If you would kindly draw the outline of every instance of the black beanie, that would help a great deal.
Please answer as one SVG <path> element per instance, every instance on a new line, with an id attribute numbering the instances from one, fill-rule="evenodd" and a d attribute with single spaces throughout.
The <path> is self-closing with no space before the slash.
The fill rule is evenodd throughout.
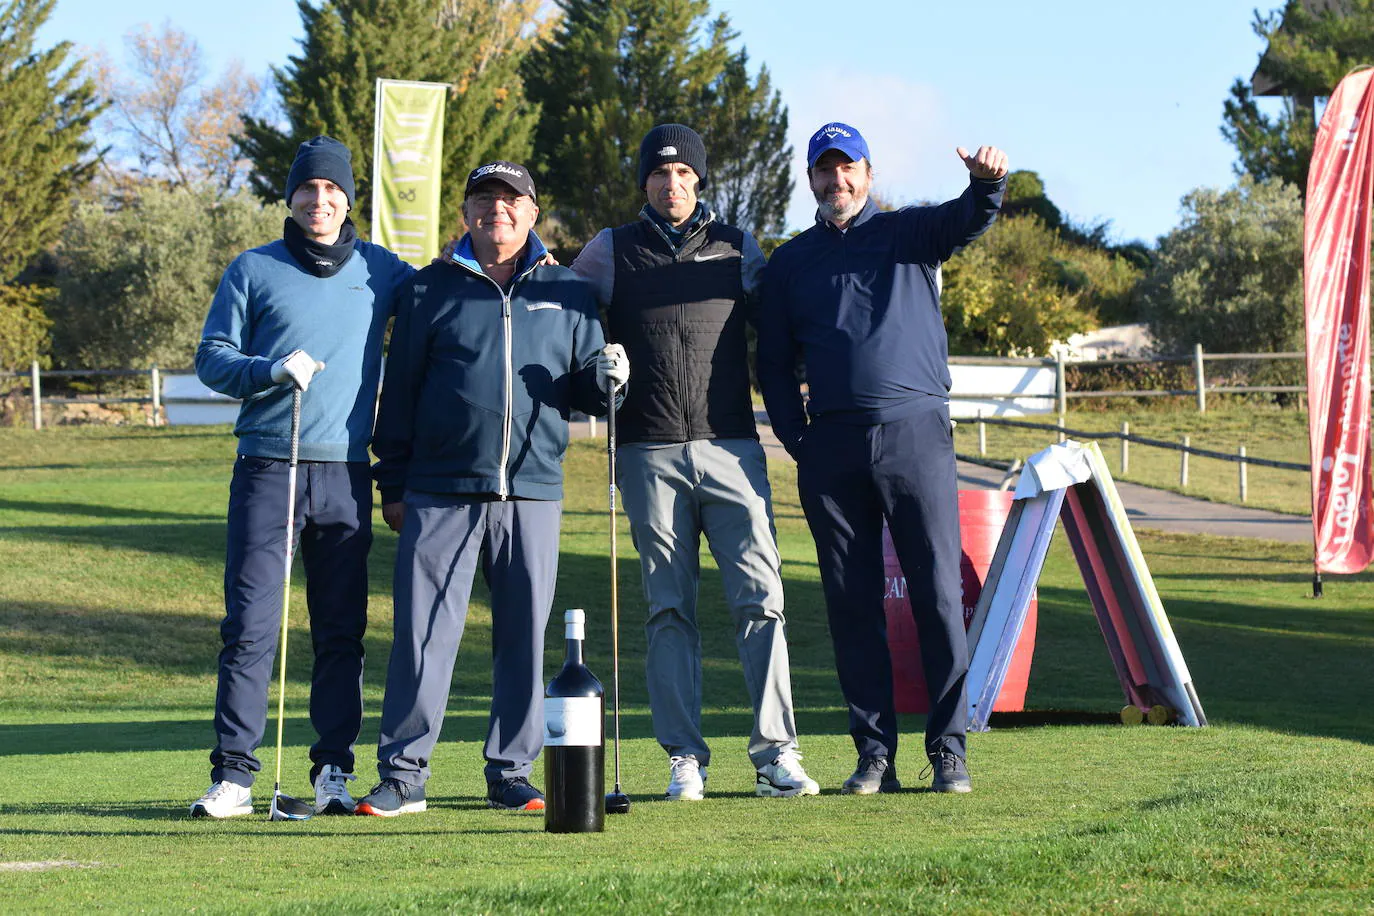
<path id="1" fill-rule="evenodd" d="M 656 126 L 646 134 L 640 145 L 638 179 L 642 191 L 646 187 L 648 175 L 656 168 L 666 163 L 678 162 L 685 163 L 695 171 L 700 180 L 700 187 L 705 188 L 707 176 L 707 156 L 701 136 L 685 125 L 671 123 Z"/>
<path id="2" fill-rule="evenodd" d="M 354 205 L 355 193 L 354 179 L 351 164 L 351 153 L 345 145 L 334 139 L 326 136 L 317 136 L 311 140 L 301 143 L 287 177 L 285 195 L 288 206 L 294 192 L 300 184 L 313 179 L 327 179 L 344 191 L 350 208 Z"/>

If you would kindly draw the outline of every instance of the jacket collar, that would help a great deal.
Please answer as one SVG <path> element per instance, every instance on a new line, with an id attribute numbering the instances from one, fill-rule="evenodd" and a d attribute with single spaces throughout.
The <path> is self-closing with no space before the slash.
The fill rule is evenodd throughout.
<path id="1" fill-rule="evenodd" d="M 698 202 L 696 210 L 680 230 L 673 227 L 650 205 L 646 203 L 641 209 L 639 216 L 657 229 L 659 233 L 675 250 L 680 248 L 691 238 L 716 219 L 716 213 L 702 202 Z"/>
<path id="2" fill-rule="evenodd" d="M 858 215 L 852 220 L 848 228 L 852 229 L 866 222 L 880 211 L 870 195 Z M 838 231 L 830 221 L 822 217 L 818 209 L 815 216 L 815 221 L 823 228 L 833 231 Z"/>
<path id="3" fill-rule="evenodd" d="M 529 230 L 527 242 L 513 276 L 518 279 L 530 270 L 547 252 L 547 248 L 534 231 Z M 482 276 L 486 276 L 475 256 L 470 233 L 465 233 L 451 256 L 452 262 Z"/>

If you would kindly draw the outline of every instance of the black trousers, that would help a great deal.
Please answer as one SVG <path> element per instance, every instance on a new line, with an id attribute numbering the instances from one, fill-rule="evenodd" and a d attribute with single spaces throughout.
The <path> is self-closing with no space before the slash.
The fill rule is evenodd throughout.
<path id="1" fill-rule="evenodd" d="M 859 755 L 883 755 L 896 759 L 897 733 L 891 664 L 887 642 L 881 528 L 886 518 L 906 581 L 931 699 L 925 738 L 927 755 L 944 747 L 963 757 L 967 716 L 966 684 L 968 649 L 962 609 L 956 464 L 947 406 L 934 400 L 929 408 L 904 419 L 876 425 L 849 425 L 820 417 L 808 425 L 798 457 L 798 486 L 801 503 L 814 538 L 841 688 L 849 708 L 850 731 Z"/>
<path id="2" fill-rule="evenodd" d="M 362 680 L 368 587 L 367 557 L 371 543 L 371 484 L 367 462 L 311 462 L 299 464 L 295 491 L 295 532 L 305 573 L 307 608 L 292 607 L 292 617 L 308 611 L 314 656 L 309 715 L 319 740 L 311 747 L 312 777 L 325 765 L 334 764 L 351 773 L 354 768 L 354 746 L 361 727 Z M 283 460 L 238 456 L 230 486 L 225 577 L 225 604 L 214 725 L 218 743 L 211 754 L 212 781 L 227 780 L 250 787 L 261 765 L 254 752 L 263 739 L 281 619 L 289 462 Z"/>

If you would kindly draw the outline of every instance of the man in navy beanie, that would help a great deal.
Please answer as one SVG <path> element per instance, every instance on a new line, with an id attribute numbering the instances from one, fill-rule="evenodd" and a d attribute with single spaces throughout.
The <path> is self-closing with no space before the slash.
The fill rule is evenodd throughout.
<path id="1" fill-rule="evenodd" d="M 801 766 L 793 711 L 780 570 L 765 459 L 754 421 L 746 337 L 764 257 L 749 232 L 722 223 L 698 197 L 708 178 L 707 157 L 702 138 L 688 126 L 670 123 L 653 127 L 640 144 L 638 176 L 648 201 L 635 222 L 599 233 L 573 262 L 572 269 L 592 282 L 608 315 L 609 339 L 624 346 L 636 374 L 618 418 L 619 484 L 639 556 L 648 607 L 646 670 L 654 734 L 670 758 L 669 800 L 702 800 L 711 754 L 701 730 L 702 665 L 697 613 L 700 541 L 703 533 L 720 568 L 755 719 L 747 750 L 756 771 L 755 794 L 779 798 L 818 794 L 819 788 Z"/>
<path id="2" fill-rule="evenodd" d="M 265 732 L 268 694 L 282 608 L 282 564 L 288 536 L 300 541 L 314 654 L 309 717 L 319 737 L 310 750 L 317 811 L 352 814 L 353 749 L 362 716 L 361 686 L 367 599 L 366 561 L 372 538 L 368 451 L 380 371 L 382 338 L 398 289 L 415 271 L 386 249 L 358 239 L 349 215 L 355 189 L 349 150 L 335 139 L 320 136 L 300 144 L 284 189 L 289 209 L 280 240 L 240 254 L 225 271 L 210 307 L 195 360 L 198 378 L 211 389 L 243 400 L 235 428 L 239 446 L 229 489 L 225 592 L 210 789 L 190 807 L 192 816 L 219 818 L 252 813 L 251 787 L 261 765 L 254 753 Z M 293 389 L 302 390 L 299 451 L 300 467 L 295 493 L 287 493 Z M 295 532 L 286 532 L 287 499 L 295 501 Z"/>

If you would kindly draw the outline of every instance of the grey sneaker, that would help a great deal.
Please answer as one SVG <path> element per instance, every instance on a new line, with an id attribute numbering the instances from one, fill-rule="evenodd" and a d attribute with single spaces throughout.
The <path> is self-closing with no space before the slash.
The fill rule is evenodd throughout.
<path id="1" fill-rule="evenodd" d="M 355 814 L 388 817 L 397 816 L 402 814 L 422 812 L 426 810 L 425 792 L 423 786 L 413 786 L 394 778 L 383 778 L 367 795 L 356 804 Z"/>
<path id="2" fill-rule="evenodd" d="M 893 765 L 888 757 L 879 755 L 860 756 L 855 772 L 842 784 L 841 794 L 866 795 L 880 793 L 890 793 L 900 791 L 901 787 Z"/>
<path id="3" fill-rule="evenodd" d="M 324 766 L 314 780 L 316 813 L 330 815 L 355 814 L 356 804 L 348 789 L 347 783 L 356 779 L 354 774 L 344 772 L 339 766 L 330 764 Z"/>
<path id="4" fill-rule="evenodd" d="M 929 769 L 933 771 L 932 792 L 951 793 L 967 793 L 972 791 L 970 778 L 967 771 L 965 759 L 952 751 L 943 748 L 929 755 L 930 764 Z"/>

